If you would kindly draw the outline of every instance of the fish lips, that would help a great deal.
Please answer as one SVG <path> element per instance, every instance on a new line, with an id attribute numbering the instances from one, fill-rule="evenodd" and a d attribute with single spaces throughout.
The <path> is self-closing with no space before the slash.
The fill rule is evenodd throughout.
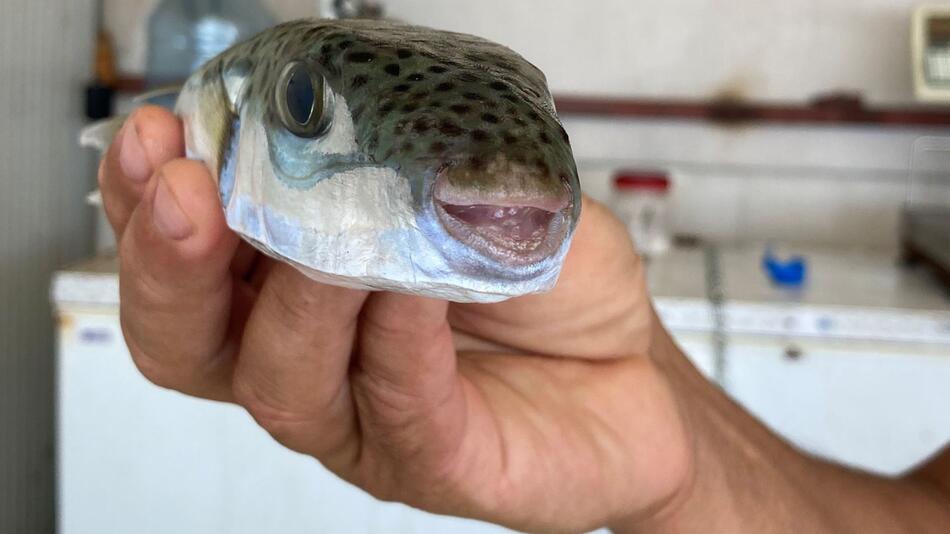
<path id="1" fill-rule="evenodd" d="M 481 257 L 502 268 L 529 269 L 558 255 L 570 233 L 574 202 L 572 191 L 567 184 L 556 194 L 549 194 L 521 191 L 488 192 L 477 189 L 454 186 L 443 171 L 436 176 L 431 195 L 433 209 L 441 226 L 452 238 L 478 253 Z"/>

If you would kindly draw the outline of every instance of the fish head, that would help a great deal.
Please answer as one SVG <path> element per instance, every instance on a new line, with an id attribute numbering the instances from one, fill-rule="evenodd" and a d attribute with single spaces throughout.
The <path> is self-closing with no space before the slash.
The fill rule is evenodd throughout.
<path id="1" fill-rule="evenodd" d="M 264 251 L 295 264 L 318 279 L 359 287 L 405 291 L 461 301 L 490 301 L 550 289 L 556 281 L 579 216 L 580 188 L 568 136 L 559 122 L 543 73 L 510 49 L 476 37 L 389 22 L 349 21 L 298 21 L 278 26 L 224 53 L 188 80 L 177 107 L 185 121 L 188 150 L 206 162 L 218 179 L 229 225 Z"/>

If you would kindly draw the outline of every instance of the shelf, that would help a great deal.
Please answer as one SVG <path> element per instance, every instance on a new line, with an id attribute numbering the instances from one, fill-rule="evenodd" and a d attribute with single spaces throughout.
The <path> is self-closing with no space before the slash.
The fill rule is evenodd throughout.
<path id="1" fill-rule="evenodd" d="M 725 126 L 739 126 L 750 123 L 767 123 L 793 125 L 802 124 L 816 124 L 832 126 L 863 125 L 875 125 L 891 127 L 925 126 L 932 127 L 950 127 L 950 107 L 895 107 L 867 108 L 860 98 L 852 95 L 829 95 L 806 104 L 780 103 L 759 103 L 735 100 L 709 101 L 696 100 L 632 99 L 573 96 L 557 96 L 555 100 L 560 116 L 585 116 L 611 118 L 644 119 L 661 119 L 706 121 Z"/>

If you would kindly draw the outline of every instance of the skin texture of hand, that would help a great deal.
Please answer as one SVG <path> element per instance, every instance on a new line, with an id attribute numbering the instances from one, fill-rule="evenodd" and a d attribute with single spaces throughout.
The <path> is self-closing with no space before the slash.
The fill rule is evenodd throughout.
<path id="1" fill-rule="evenodd" d="M 313 456 L 333 472 L 376 496 L 439 513 L 476 518 L 531 532 L 580 532 L 610 525 L 618 532 L 950 532 L 950 455 L 901 480 L 886 480 L 848 471 L 807 457 L 780 441 L 701 378 L 657 322 L 645 289 L 642 267 L 623 227 L 600 205 L 586 199 L 582 219 L 558 287 L 551 293 L 490 305 L 458 305 L 391 293 L 370 293 L 317 284 L 288 266 L 262 257 L 227 229 L 212 178 L 202 164 L 183 160 L 181 123 L 159 108 L 142 108 L 130 119 L 103 161 L 99 177 L 107 213 L 119 239 L 122 328 L 136 365 L 154 383 L 195 396 L 240 404 L 284 446 Z"/>

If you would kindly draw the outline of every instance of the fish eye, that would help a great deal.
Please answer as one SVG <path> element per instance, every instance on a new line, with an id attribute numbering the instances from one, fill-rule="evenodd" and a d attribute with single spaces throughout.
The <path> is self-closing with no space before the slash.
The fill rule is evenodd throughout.
<path id="1" fill-rule="evenodd" d="M 277 88 L 276 100 L 278 115 L 285 128 L 298 137 L 315 138 L 325 133 L 330 124 L 328 109 L 328 97 L 323 77 L 308 64 L 300 61 L 294 61 L 287 65 L 280 76 Z"/>

